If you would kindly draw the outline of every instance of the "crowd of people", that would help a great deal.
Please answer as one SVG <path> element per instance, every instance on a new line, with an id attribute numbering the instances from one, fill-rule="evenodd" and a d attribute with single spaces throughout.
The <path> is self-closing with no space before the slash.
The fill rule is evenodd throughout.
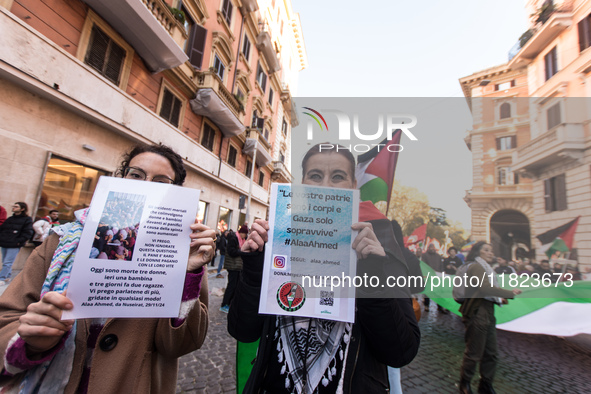
<path id="1" fill-rule="evenodd" d="M 319 393 L 401 392 L 399 368 L 410 363 L 418 352 L 421 336 L 418 324 L 420 306 L 412 297 L 424 288 L 396 288 L 389 294 L 374 292 L 372 296 L 355 299 L 355 323 L 305 317 L 264 315 L 258 313 L 262 282 L 264 257 L 270 223 L 262 218 L 233 230 L 215 232 L 197 219 L 191 226 L 190 247 L 179 315 L 171 319 L 99 319 L 61 320 L 61 313 L 74 307 L 66 292 L 69 276 L 88 210 L 76 211 L 76 221 L 61 225 L 55 211 L 33 224 L 24 202 L 14 203 L 10 218 L 0 208 L 0 241 L 3 263 L 0 280 L 10 279 L 11 265 L 20 248 L 33 238 L 37 246 L 18 275 L 0 298 L 0 388 L 17 392 L 175 392 L 179 357 L 201 347 L 207 333 L 208 317 L 208 293 L 207 264 L 215 264 L 216 250 L 220 255 L 217 277 L 221 277 L 223 267 L 227 272 L 227 284 L 220 310 L 228 314 L 227 327 L 229 334 L 241 342 L 259 342 L 257 355 L 243 393 Z M 436 271 L 452 275 L 465 268 L 468 276 L 488 278 L 477 287 L 468 287 L 460 310 L 466 330 L 466 347 L 459 376 L 459 392 L 472 393 L 471 382 L 480 364 L 479 393 L 494 393 L 493 384 L 497 359 L 494 307 L 520 294 L 520 289 L 502 290 L 493 274 L 572 273 L 573 280 L 581 279 L 576 267 L 555 265 L 551 269 L 549 260 L 514 262 L 495 256 L 489 243 L 476 241 L 466 258 L 454 247 L 449 247 L 445 258 L 430 244 L 424 253 L 414 253 L 404 247 L 400 224 L 387 219 L 371 204 L 360 203 L 360 221 L 349 229 L 357 233 L 351 247 L 356 251 L 358 270 L 373 269 L 384 270 L 395 276 L 421 275 L 420 259 Z M 132 260 L 144 201 L 133 196 L 116 193 L 108 199 L 95 234 L 90 259 Z M 116 175 L 126 178 L 183 185 L 186 175 L 182 158 L 168 147 L 161 145 L 138 145 L 125 154 Z M 303 184 L 344 189 L 356 189 L 355 158 L 346 149 L 320 149 L 316 146 L 310 149 L 302 161 Z M 425 298 L 425 311 L 431 300 Z"/>
<path id="2" fill-rule="evenodd" d="M 90 254 L 90 258 L 131 261 L 145 201 L 145 197 L 133 195 L 110 195 L 108 199 L 95 234 L 95 239 Z"/>

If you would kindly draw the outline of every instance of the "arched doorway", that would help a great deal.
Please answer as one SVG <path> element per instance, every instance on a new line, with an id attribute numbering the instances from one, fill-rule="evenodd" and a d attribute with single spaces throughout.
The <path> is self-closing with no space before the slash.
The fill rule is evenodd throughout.
<path id="1" fill-rule="evenodd" d="M 507 259 L 526 258 L 534 258 L 534 253 L 531 247 L 531 237 L 529 219 L 522 213 L 515 210 L 500 210 L 493 215 L 490 220 L 490 237 L 495 255 Z"/>

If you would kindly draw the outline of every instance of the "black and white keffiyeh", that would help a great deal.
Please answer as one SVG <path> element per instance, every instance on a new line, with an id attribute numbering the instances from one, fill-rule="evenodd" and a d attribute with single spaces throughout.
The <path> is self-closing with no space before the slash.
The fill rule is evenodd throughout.
<path id="1" fill-rule="evenodd" d="M 475 257 L 475 261 L 482 266 L 486 273 L 486 277 L 492 278 L 492 286 L 499 288 L 499 283 L 497 275 L 492 268 L 484 259 L 480 257 Z M 484 299 L 488 300 L 502 306 L 502 299 L 499 297 L 485 297 Z"/>
<path id="2" fill-rule="evenodd" d="M 287 374 L 284 385 L 288 389 L 292 388 L 293 392 L 309 394 L 316 393 L 320 384 L 325 387 L 337 377 L 336 359 L 338 355 L 344 367 L 350 339 L 352 325 L 348 323 L 318 319 L 286 316 L 278 316 L 275 337 L 277 341 L 278 362 L 282 364 L 281 375 Z M 343 366 L 339 379 L 338 391 L 342 392 L 344 371 Z"/>

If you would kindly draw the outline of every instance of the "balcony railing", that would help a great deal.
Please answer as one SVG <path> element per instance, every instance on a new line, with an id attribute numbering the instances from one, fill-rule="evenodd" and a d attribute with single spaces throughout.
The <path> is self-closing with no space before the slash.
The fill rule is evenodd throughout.
<path id="1" fill-rule="evenodd" d="M 153 73 L 176 67 L 184 63 L 188 58 L 182 48 L 187 37 L 184 27 L 174 16 L 163 0 L 84 0 L 88 5 L 114 28 L 134 49 L 142 58 Z"/>
<path id="2" fill-rule="evenodd" d="M 272 175 L 275 179 L 279 178 L 278 179 L 284 182 L 290 182 L 292 181 L 292 177 L 286 166 L 284 162 L 280 161 L 273 161 L 273 171 Z"/>
<path id="3" fill-rule="evenodd" d="M 563 123 L 520 147 L 513 154 L 513 162 L 512 169 L 522 175 L 535 177 L 539 175 L 543 168 L 556 163 L 563 163 L 574 160 L 581 160 L 583 156 L 585 147 L 583 124 Z"/>
<path id="4" fill-rule="evenodd" d="M 198 74 L 197 81 L 198 88 L 212 88 L 233 113 L 238 117 L 244 114 L 244 105 L 228 90 L 214 70 L 209 70 Z"/>
<path id="5" fill-rule="evenodd" d="M 553 8 L 549 11 L 540 11 L 537 25 L 525 32 L 511 49 L 508 54 L 510 66 L 518 62 L 529 62 L 535 58 L 543 49 L 563 31 L 572 25 L 572 13 L 573 9 L 572 2 L 567 1 L 559 7 Z"/>

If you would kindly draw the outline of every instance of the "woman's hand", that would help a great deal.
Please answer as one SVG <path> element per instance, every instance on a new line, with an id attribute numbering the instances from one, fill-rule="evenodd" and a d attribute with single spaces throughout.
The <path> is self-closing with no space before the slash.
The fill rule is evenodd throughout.
<path id="1" fill-rule="evenodd" d="M 203 224 L 198 223 L 196 218 L 194 225 L 193 223 L 190 227 L 193 231 L 190 235 L 191 240 L 189 258 L 187 268 L 187 272 L 192 272 L 197 270 L 209 262 L 210 262 L 214 255 L 215 245 L 215 231 Z"/>
<path id="2" fill-rule="evenodd" d="M 27 345 L 27 350 L 34 354 L 39 354 L 49 350 L 56 346 L 64 335 L 72 328 L 74 321 L 60 321 L 62 313 L 61 311 L 73 309 L 73 304 L 66 296 L 56 292 L 47 292 L 40 301 L 31 304 L 27 307 L 27 311 L 19 320 L 20 324 L 17 331 L 20 337 L 24 340 Z"/>
<path id="3" fill-rule="evenodd" d="M 262 252 L 264 245 L 268 240 L 268 235 L 269 225 L 267 221 L 261 219 L 257 219 L 253 224 L 247 239 L 244 242 L 241 248 L 241 252 L 248 253 L 253 252 L 257 250 Z"/>
<path id="4" fill-rule="evenodd" d="M 351 226 L 352 230 L 359 231 L 359 232 L 353 243 L 351 248 L 355 249 L 359 258 L 364 259 L 370 255 L 387 256 L 384 249 L 378 240 L 373 230 L 371 223 L 363 222 L 359 223 L 356 223 Z"/>

